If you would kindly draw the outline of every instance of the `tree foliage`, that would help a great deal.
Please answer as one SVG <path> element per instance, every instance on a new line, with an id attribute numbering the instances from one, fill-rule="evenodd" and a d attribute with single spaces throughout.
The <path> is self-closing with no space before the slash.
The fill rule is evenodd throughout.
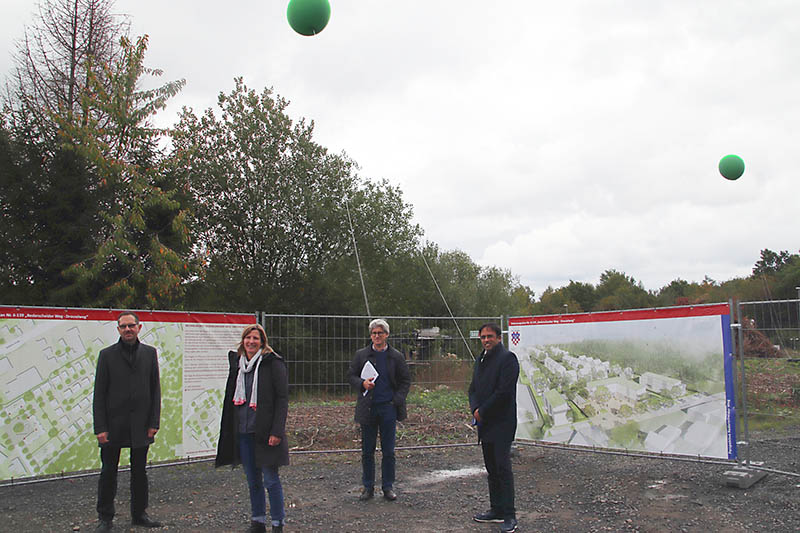
<path id="1" fill-rule="evenodd" d="M 191 190 L 196 200 L 198 225 L 194 250 L 206 265 L 193 296 L 199 305 L 236 309 L 288 309 L 339 308 L 335 301 L 353 302 L 355 290 L 342 295 L 342 287 L 354 288 L 358 279 L 350 223 L 351 219 L 356 239 L 370 283 L 374 273 L 415 247 L 420 228 L 411 223 L 411 208 L 402 199 L 401 191 L 385 182 L 363 182 L 356 176 L 357 165 L 344 155 L 332 154 L 313 140 L 313 123 L 293 122 L 286 113 L 287 101 L 266 88 L 259 94 L 237 79 L 232 92 L 218 96 L 218 115 L 210 108 L 200 117 L 185 108 L 173 136 L 174 155 L 191 176 Z"/>
<path id="2" fill-rule="evenodd" d="M 147 43 L 146 35 L 134 43 L 121 38 L 122 55 L 119 61 L 103 67 L 102 77 L 88 70 L 88 91 L 81 97 L 81 106 L 88 120 L 76 124 L 69 112 L 52 114 L 64 146 L 85 159 L 99 180 L 98 188 L 110 191 L 100 213 L 103 223 L 98 236 L 98 245 L 87 258 L 72 265 L 65 274 L 74 283 L 68 288 L 69 298 L 91 306 L 146 307 L 168 307 L 177 303 L 183 292 L 183 281 L 190 270 L 185 256 L 189 249 L 188 208 L 182 204 L 180 191 L 172 177 L 172 162 L 162 158 L 157 148 L 158 141 L 165 132 L 150 125 L 150 117 L 165 106 L 167 100 L 179 91 L 184 83 L 181 79 L 154 89 L 140 91 L 136 86 L 143 75 L 159 76 L 162 72 L 143 66 Z"/>
<path id="3" fill-rule="evenodd" d="M 79 305 L 83 302 L 69 300 L 63 292 L 72 283 L 63 275 L 66 268 L 90 254 L 94 245 L 93 232 L 101 223 L 97 206 L 103 203 L 105 191 L 96 187 L 97 178 L 88 168 L 83 159 L 73 151 L 61 149 L 47 157 L 36 145 L 20 143 L 3 128 L 0 132 L 0 290 L 4 296 L 3 303 L 37 305 L 49 304 L 62 305 Z"/>

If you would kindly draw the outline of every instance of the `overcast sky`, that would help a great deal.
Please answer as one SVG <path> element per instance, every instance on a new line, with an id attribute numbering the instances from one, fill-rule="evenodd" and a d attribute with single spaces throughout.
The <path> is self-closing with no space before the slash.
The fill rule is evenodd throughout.
<path id="1" fill-rule="evenodd" d="M 218 92 L 231 92 L 236 75 L 257 91 L 268 86 L 290 101 L 289 115 L 315 120 L 316 141 L 337 153 L 344 151 L 360 164 L 362 177 L 399 184 L 427 238 L 446 250 L 462 249 L 480 264 L 508 268 L 539 295 L 549 284 L 556 288 L 574 280 L 596 284 L 603 270 L 617 268 L 654 290 L 677 278 L 699 282 L 707 275 L 719 281 L 749 274 L 762 249 L 798 251 L 800 176 L 794 167 L 800 149 L 800 4 L 796 0 L 774 1 L 587 1 L 333 0 L 330 25 L 316 37 L 294 34 L 285 19 L 287 1 L 263 0 L 117 0 L 116 11 L 130 15 L 135 33 L 151 36 L 146 65 L 164 69 L 164 80 L 185 78 L 188 84 L 159 118 L 160 125 L 171 125 L 183 104 L 198 112 L 215 105 Z M 0 28 L 0 72 L 8 73 L 13 39 L 20 37 L 36 6 L 32 0 L 5 0 Z M 730 152 L 742 156 L 747 168 L 743 177 L 731 183 L 717 172 L 718 159 Z"/>

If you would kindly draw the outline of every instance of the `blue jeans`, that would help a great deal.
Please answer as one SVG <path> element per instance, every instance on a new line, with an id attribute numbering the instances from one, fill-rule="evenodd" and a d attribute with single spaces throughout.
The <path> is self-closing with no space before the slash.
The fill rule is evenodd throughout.
<path id="1" fill-rule="evenodd" d="M 284 500 L 282 487 L 277 466 L 267 466 L 259 468 L 255 465 L 254 433 L 238 433 L 240 457 L 248 483 L 251 507 L 252 521 L 266 523 L 266 508 L 265 487 L 269 495 L 271 522 L 273 526 L 283 525 L 285 517 Z"/>
<path id="2" fill-rule="evenodd" d="M 396 407 L 390 403 L 372 404 L 370 414 L 370 424 L 361 424 L 362 440 L 362 483 L 365 488 L 370 489 L 374 488 L 375 480 L 375 452 L 378 432 L 380 429 L 382 460 L 381 464 L 382 474 L 382 490 L 392 489 L 395 478 Z"/>

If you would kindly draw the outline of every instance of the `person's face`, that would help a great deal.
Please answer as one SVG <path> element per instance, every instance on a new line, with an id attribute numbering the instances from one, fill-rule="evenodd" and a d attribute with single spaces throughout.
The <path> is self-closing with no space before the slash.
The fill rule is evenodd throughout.
<path id="1" fill-rule="evenodd" d="M 129 315 L 124 315 L 119 318 L 118 325 L 118 331 L 123 341 L 129 344 L 133 344 L 137 340 L 139 332 L 141 328 L 141 324 L 138 324 L 133 316 Z"/>
<path id="2" fill-rule="evenodd" d="M 479 334 L 481 342 L 484 348 L 487 352 L 491 350 L 498 344 L 502 341 L 497 335 L 493 329 L 487 327 L 482 329 Z"/>
<path id="3" fill-rule="evenodd" d="M 385 347 L 387 343 L 387 339 L 388 335 L 382 327 L 378 326 L 378 327 L 373 328 L 370 332 L 371 339 L 373 344 L 376 349 L 381 350 Z"/>
<path id="4" fill-rule="evenodd" d="M 249 359 L 253 357 L 262 347 L 262 343 L 260 334 L 257 329 L 253 329 L 244 337 L 243 344 L 247 358 Z"/>

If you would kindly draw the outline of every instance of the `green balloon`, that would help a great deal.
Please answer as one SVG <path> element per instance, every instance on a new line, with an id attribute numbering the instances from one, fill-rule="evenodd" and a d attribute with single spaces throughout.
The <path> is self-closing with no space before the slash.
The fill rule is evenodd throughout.
<path id="1" fill-rule="evenodd" d="M 731 154 L 723 157 L 720 161 L 718 167 L 720 172 L 723 177 L 729 180 L 735 180 L 743 175 L 745 168 L 745 164 L 741 157 Z"/>
<path id="2" fill-rule="evenodd" d="M 321 32 L 326 26 L 330 18 L 331 7 L 328 0 L 290 0 L 287 9 L 287 18 L 290 25 L 297 33 L 307 36 L 312 36 Z"/>

